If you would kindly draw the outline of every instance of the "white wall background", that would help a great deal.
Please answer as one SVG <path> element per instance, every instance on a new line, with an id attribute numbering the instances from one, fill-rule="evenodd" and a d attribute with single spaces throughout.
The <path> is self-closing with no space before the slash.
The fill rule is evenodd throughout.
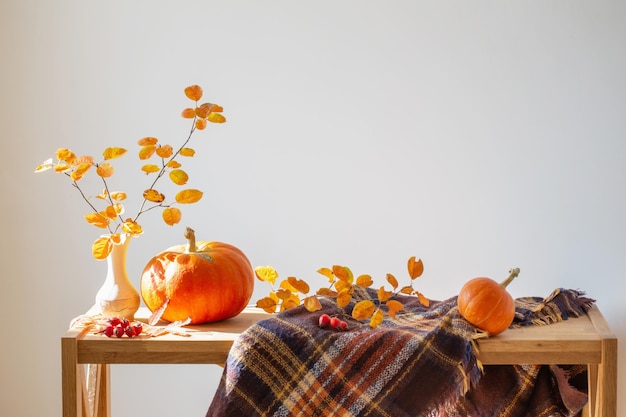
<path id="1" fill-rule="evenodd" d="M 0 113 L 2 212 L 2 337 L 0 414 L 13 417 L 52 416 L 61 414 L 60 338 L 72 318 L 88 309 L 104 277 L 105 265 L 91 259 L 90 244 L 100 232 L 81 220 L 88 208 L 65 179 L 50 173 L 34 175 L 33 168 L 60 147 L 98 156 L 107 145 L 134 148 L 136 139 L 151 135 L 179 145 L 189 128 L 178 112 L 188 104 L 181 90 L 195 82 L 204 87 L 206 98 L 224 106 L 228 124 L 211 127 L 192 141 L 198 156 L 188 165 L 192 184 L 206 192 L 202 203 L 184 208 L 184 224 L 194 227 L 202 239 L 228 241 L 245 250 L 254 265 L 271 264 L 282 274 L 315 280 L 318 267 L 342 264 L 382 280 L 386 271 L 405 278 L 405 262 L 412 254 L 423 259 L 427 270 L 417 287 L 436 300 L 454 295 L 466 280 L 480 274 L 504 279 L 509 268 L 519 266 L 523 273 L 510 289 L 514 296 L 547 295 L 556 287 L 579 288 L 595 298 L 620 340 L 619 391 L 624 394 L 626 363 L 625 255 L 626 251 L 626 3 L 615 1 L 389 1 L 264 1 L 108 2 L 5 0 L 0 4 Z M 113 416 L 204 416 L 222 370 L 214 366 L 113 366 Z M 168 229 L 155 214 L 144 216 L 145 235 L 132 243 L 128 268 L 135 281 L 150 256 L 182 240 L 183 224 Z M 146 189 L 147 179 L 135 171 L 140 165 L 134 154 L 114 162 L 119 172 L 111 182 L 128 191 Z M 626 414 L 626 396 L 619 395 L 619 415 Z M 259 285 L 255 297 L 267 290 Z"/>

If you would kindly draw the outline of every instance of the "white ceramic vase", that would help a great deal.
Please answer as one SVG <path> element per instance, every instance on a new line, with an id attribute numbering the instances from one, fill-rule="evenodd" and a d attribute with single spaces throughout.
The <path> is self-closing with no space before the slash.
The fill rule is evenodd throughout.
<path id="1" fill-rule="evenodd" d="M 130 236 L 122 234 L 120 243 L 115 245 L 106 260 L 107 264 L 107 274 L 104 282 L 102 286 L 96 294 L 95 303 L 101 314 L 107 317 L 118 317 L 133 320 L 135 312 L 138 310 L 140 303 L 140 294 L 130 280 L 127 272 L 126 263 L 129 244 L 131 240 Z"/>

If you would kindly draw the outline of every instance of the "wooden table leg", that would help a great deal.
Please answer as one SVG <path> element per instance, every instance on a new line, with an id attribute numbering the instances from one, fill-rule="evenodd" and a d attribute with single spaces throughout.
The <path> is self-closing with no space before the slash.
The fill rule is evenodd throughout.
<path id="1" fill-rule="evenodd" d="M 82 417 L 82 384 L 79 377 L 79 367 L 77 355 L 77 344 L 76 342 L 79 332 L 69 332 L 66 336 L 62 338 L 61 342 L 62 382 L 62 395 L 63 417 Z"/>
<path id="2" fill-rule="evenodd" d="M 594 417 L 617 417 L 617 410 L 616 406 L 617 400 L 617 338 L 608 338 L 603 340 L 602 345 L 602 362 L 598 367 L 598 372 L 597 391 Z"/>

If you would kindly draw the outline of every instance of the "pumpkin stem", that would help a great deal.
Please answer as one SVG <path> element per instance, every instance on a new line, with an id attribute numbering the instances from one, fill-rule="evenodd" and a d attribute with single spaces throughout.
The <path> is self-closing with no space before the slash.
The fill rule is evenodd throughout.
<path id="1" fill-rule="evenodd" d="M 502 282 L 501 285 L 506 288 L 519 274 L 520 272 L 520 268 L 514 268 L 509 271 L 510 274 L 505 281 Z"/>
<path id="2" fill-rule="evenodd" d="M 187 252 L 189 253 L 196 252 L 197 249 L 196 244 L 195 231 L 189 227 L 186 227 L 184 236 L 188 241 L 188 245 Z"/>

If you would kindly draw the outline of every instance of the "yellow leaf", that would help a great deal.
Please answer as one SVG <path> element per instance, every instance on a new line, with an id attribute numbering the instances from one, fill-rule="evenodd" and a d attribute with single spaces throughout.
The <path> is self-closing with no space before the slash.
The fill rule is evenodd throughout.
<path id="1" fill-rule="evenodd" d="M 106 259 L 112 250 L 113 244 L 112 240 L 108 237 L 99 237 L 92 245 L 92 254 L 95 259 L 100 260 Z"/>
<path id="2" fill-rule="evenodd" d="M 299 299 L 297 298 L 298 297 L 294 298 L 293 297 L 289 299 L 284 301 L 281 305 L 281 311 L 283 311 L 297 307 L 300 305 Z"/>
<path id="3" fill-rule="evenodd" d="M 195 112 L 195 108 L 185 108 L 181 113 L 182 118 L 191 119 L 195 118 L 196 114 Z"/>
<path id="4" fill-rule="evenodd" d="M 333 274 L 339 279 L 347 282 L 351 284 L 353 283 L 353 276 L 352 272 L 348 267 L 336 265 L 332 267 Z"/>
<path id="5" fill-rule="evenodd" d="M 153 164 L 146 164 L 140 169 L 147 174 L 158 172 L 161 170 L 157 165 Z"/>
<path id="6" fill-rule="evenodd" d="M 191 86 L 186 87 L 184 91 L 186 96 L 190 99 L 194 101 L 198 101 L 202 98 L 203 92 L 202 88 L 197 85 L 193 85 Z"/>
<path id="7" fill-rule="evenodd" d="M 321 287 L 323 288 L 319 288 L 316 293 L 317 295 L 322 296 L 333 297 L 331 298 L 337 297 L 338 293 L 336 291 L 330 290 L 332 289 L 325 287 Z"/>
<path id="8" fill-rule="evenodd" d="M 382 302 L 388 301 L 387 300 L 391 297 L 393 293 L 390 291 L 386 291 L 383 286 L 381 286 L 378 291 L 378 299 Z"/>
<path id="9" fill-rule="evenodd" d="M 171 145 L 166 145 L 158 147 L 157 147 L 155 153 L 160 157 L 165 159 L 166 158 L 170 158 L 173 153 L 173 149 Z"/>
<path id="10" fill-rule="evenodd" d="M 121 242 L 121 236 L 118 232 L 118 234 L 113 234 L 109 235 L 110 239 L 113 244 L 120 244 Z"/>
<path id="11" fill-rule="evenodd" d="M 421 276 L 423 272 L 424 268 L 422 260 L 420 259 L 416 261 L 416 259 L 414 255 L 413 257 L 409 258 L 408 263 L 408 272 L 411 279 L 415 279 Z"/>
<path id="12" fill-rule="evenodd" d="M 158 139 L 154 137 L 146 137 L 141 139 L 136 143 L 140 146 L 156 145 L 158 143 Z"/>
<path id="13" fill-rule="evenodd" d="M 384 316 L 382 310 L 378 309 L 373 315 L 370 321 L 369 325 L 371 328 L 375 328 L 379 326 L 382 322 Z"/>
<path id="14" fill-rule="evenodd" d="M 35 173 L 42 172 L 51 169 L 54 165 L 52 159 L 53 158 L 49 158 L 40 165 L 35 169 Z"/>
<path id="15" fill-rule="evenodd" d="M 372 301 L 368 300 L 364 300 L 358 302 L 354 307 L 352 313 L 352 317 L 357 320 L 362 320 L 368 318 L 373 314 L 376 307 Z"/>
<path id="16" fill-rule="evenodd" d="M 97 199 L 106 200 L 108 196 L 108 193 L 106 188 L 104 189 L 103 189 L 102 193 L 96 196 Z"/>
<path id="17" fill-rule="evenodd" d="M 58 148 L 56 152 L 56 157 L 59 161 L 63 161 L 69 164 L 73 163 L 76 156 L 72 151 L 66 148 Z"/>
<path id="18" fill-rule="evenodd" d="M 358 277 L 357 276 L 356 284 L 360 286 L 365 288 L 370 287 L 373 283 L 373 281 L 370 275 L 365 274 Z"/>
<path id="19" fill-rule="evenodd" d="M 387 280 L 389 283 L 393 288 L 395 290 L 398 286 L 399 285 L 397 280 L 393 275 L 388 273 L 386 276 Z"/>
<path id="20" fill-rule="evenodd" d="M 258 279 L 269 283 L 273 285 L 278 277 L 278 274 L 273 267 L 269 266 L 259 266 L 255 268 L 255 274 Z"/>
<path id="21" fill-rule="evenodd" d="M 404 309 L 404 307 L 402 303 L 396 300 L 387 300 L 386 304 L 388 308 L 388 312 L 391 317 L 395 318 L 397 312 Z"/>
<path id="22" fill-rule="evenodd" d="M 345 288 L 339 291 L 337 298 L 337 306 L 341 308 L 347 306 L 350 302 L 352 298 L 352 294 L 351 287 L 349 288 Z"/>
<path id="23" fill-rule="evenodd" d="M 200 190 L 194 189 L 186 189 L 176 194 L 175 199 L 178 203 L 183 204 L 190 204 L 194 203 L 198 201 L 202 198 L 203 194 Z"/>
<path id="24" fill-rule="evenodd" d="M 329 282 L 331 283 L 335 281 L 334 275 L 331 269 L 323 267 L 323 268 L 318 269 L 318 271 L 317 272 L 327 277 Z"/>
<path id="25" fill-rule="evenodd" d="M 114 172 L 114 169 L 112 165 L 108 163 L 101 163 L 96 169 L 96 174 L 103 178 L 107 178 L 112 176 Z"/>
<path id="26" fill-rule="evenodd" d="M 82 163 L 84 164 L 79 164 L 75 169 L 70 175 L 73 181 L 79 181 L 87 172 L 91 167 L 93 165 L 90 163 Z"/>
<path id="27" fill-rule="evenodd" d="M 60 163 L 54 166 L 54 171 L 57 173 L 62 173 L 67 171 L 71 168 L 70 167 L 68 164 L 62 163 Z"/>
<path id="28" fill-rule="evenodd" d="M 162 217 L 164 221 L 167 225 L 172 226 L 175 224 L 179 223 L 182 217 L 182 215 L 181 211 L 177 208 L 173 207 L 168 207 L 170 208 L 165 208 L 162 213 Z"/>
<path id="29" fill-rule="evenodd" d="M 126 199 L 127 197 L 127 196 L 125 192 L 118 191 L 110 193 L 110 197 L 115 201 L 121 201 Z"/>
<path id="30" fill-rule="evenodd" d="M 132 236 L 137 236 L 143 233 L 141 226 L 137 223 L 131 219 L 126 219 L 126 220 L 122 225 L 122 231 Z"/>
<path id="31" fill-rule="evenodd" d="M 176 170 L 172 170 L 169 174 L 171 181 L 177 185 L 183 185 L 187 183 L 188 179 L 188 174 L 184 171 L 180 169 L 174 169 Z"/>
<path id="32" fill-rule="evenodd" d="M 412 286 L 405 286 L 400 289 L 400 293 L 410 295 L 412 294 L 414 290 Z"/>
<path id="33" fill-rule="evenodd" d="M 291 285 L 288 279 L 284 279 L 283 282 L 282 280 L 279 287 L 288 291 L 291 293 L 297 293 L 298 291 L 296 288 Z"/>
<path id="34" fill-rule="evenodd" d="M 193 157 L 195 154 L 195 150 L 191 148 L 182 147 L 179 153 L 182 156 L 189 157 Z"/>
<path id="35" fill-rule="evenodd" d="M 114 204 L 116 205 L 111 205 L 107 206 L 105 210 L 101 214 L 108 218 L 112 220 L 116 218 L 117 216 L 123 212 L 123 206 L 120 204 Z"/>
<path id="36" fill-rule="evenodd" d="M 208 112 L 216 112 L 218 113 L 223 112 L 223 108 L 220 106 L 216 104 L 212 103 L 203 103 L 203 104 L 199 106 L 202 108 L 206 108 Z"/>
<path id="37" fill-rule="evenodd" d="M 90 224 L 96 227 L 100 228 L 104 228 L 108 227 L 109 223 L 109 219 L 107 217 L 100 213 L 88 213 L 88 214 L 84 216 L 85 220 Z"/>
<path id="38" fill-rule="evenodd" d="M 214 123 L 224 123 L 226 122 L 226 118 L 222 115 L 218 113 L 210 113 L 207 118 L 208 121 Z"/>
<path id="39" fill-rule="evenodd" d="M 143 196 L 146 200 L 156 203 L 160 203 L 164 201 L 165 200 L 165 196 L 161 193 L 160 194 L 157 190 L 151 189 L 149 189 L 144 191 Z"/>
<path id="40" fill-rule="evenodd" d="M 323 307 L 322 306 L 317 296 L 311 296 L 304 298 L 303 303 L 305 308 L 310 312 L 314 312 L 319 310 Z"/>
<path id="41" fill-rule="evenodd" d="M 309 286 L 305 281 L 298 279 L 295 277 L 288 277 L 287 279 L 290 285 L 294 288 L 299 292 L 305 294 L 306 294 L 310 291 L 310 287 Z"/>
<path id="42" fill-rule="evenodd" d="M 148 145 L 141 148 L 138 155 L 140 160 L 144 160 L 148 159 L 154 154 L 156 150 L 156 146 L 154 145 Z"/>
<path id="43" fill-rule="evenodd" d="M 127 151 L 126 149 L 117 147 L 109 147 L 104 150 L 103 155 L 104 159 L 107 160 L 114 159 L 123 156 Z"/>

